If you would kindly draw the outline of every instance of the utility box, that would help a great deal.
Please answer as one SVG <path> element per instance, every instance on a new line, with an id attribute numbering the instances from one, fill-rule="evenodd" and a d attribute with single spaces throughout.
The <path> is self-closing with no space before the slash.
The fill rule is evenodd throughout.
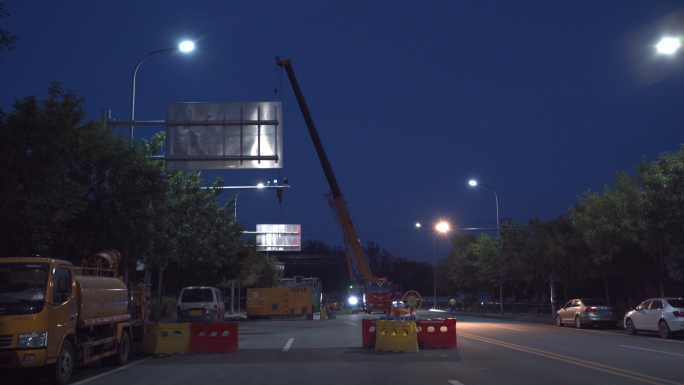
<path id="1" fill-rule="evenodd" d="M 315 308 L 315 304 L 311 287 L 279 287 L 275 288 L 247 288 L 247 318 L 254 318 L 278 316 L 306 316 L 312 319 Z"/>

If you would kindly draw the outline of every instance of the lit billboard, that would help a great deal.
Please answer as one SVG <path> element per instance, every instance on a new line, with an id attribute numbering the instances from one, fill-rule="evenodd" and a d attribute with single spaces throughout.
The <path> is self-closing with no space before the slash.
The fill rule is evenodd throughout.
<path id="1" fill-rule="evenodd" d="M 168 103 L 166 110 L 166 170 L 172 170 L 283 168 L 282 102 L 244 102 L 242 103 Z"/>
<path id="2" fill-rule="evenodd" d="M 256 239 L 258 251 L 301 251 L 301 227 L 297 224 L 257 224 Z"/>

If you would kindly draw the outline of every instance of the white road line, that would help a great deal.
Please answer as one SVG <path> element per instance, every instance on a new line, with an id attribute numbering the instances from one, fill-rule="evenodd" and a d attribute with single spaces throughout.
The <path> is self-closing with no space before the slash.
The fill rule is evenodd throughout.
<path id="1" fill-rule="evenodd" d="M 648 349 L 630 346 L 622 345 L 618 345 L 621 347 L 634 349 L 641 350 L 658 353 L 667 354 L 671 355 L 680 356 L 684 357 L 684 354 L 680 354 L 667 352 L 655 350 Z"/>
<path id="2" fill-rule="evenodd" d="M 99 375 L 71 384 L 74 385 L 81 385 L 102 377 L 116 372 L 124 369 L 131 366 L 141 363 L 150 359 L 154 357 L 149 357 L 144 359 L 143 359 L 124 366 L 118 368 Z"/>
<path id="3" fill-rule="evenodd" d="M 526 330 L 511 328 L 506 327 L 494 326 L 490 325 L 491 327 L 505 329 L 519 331 L 524 332 L 528 332 L 528 330 Z"/>
<path id="4" fill-rule="evenodd" d="M 284 348 L 283 349 L 284 352 L 289 351 L 290 348 L 294 340 L 294 338 L 289 338 L 289 339 Z"/>
<path id="5" fill-rule="evenodd" d="M 358 326 L 358 324 L 349 322 L 344 321 L 346 322 L 344 323 L 354 326 Z"/>
<path id="6" fill-rule="evenodd" d="M 448 382 L 453 385 L 465 385 L 460 382 L 456 380 L 449 380 Z"/>

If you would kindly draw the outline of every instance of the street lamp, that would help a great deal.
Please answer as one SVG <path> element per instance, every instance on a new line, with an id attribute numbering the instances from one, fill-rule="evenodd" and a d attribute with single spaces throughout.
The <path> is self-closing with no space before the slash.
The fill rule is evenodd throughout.
<path id="1" fill-rule="evenodd" d="M 437 309 L 436 302 L 436 262 L 436 255 L 435 236 L 436 232 L 445 233 L 451 228 L 447 222 L 442 221 L 435 226 L 435 232 L 433 232 L 433 290 L 434 288 L 433 296 L 433 309 Z"/>
<path id="2" fill-rule="evenodd" d="M 681 42 L 679 38 L 666 37 L 660 40 L 660 41 L 656 46 L 658 52 L 662 54 L 674 54 L 681 46 Z"/>
<path id="3" fill-rule="evenodd" d="M 150 56 L 159 53 L 169 51 L 177 50 L 186 53 L 194 50 L 194 43 L 190 41 L 185 41 L 180 43 L 178 47 L 173 47 L 165 49 L 154 51 L 144 56 L 137 64 L 134 71 L 132 81 L 132 90 L 131 113 L 131 122 L 135 121 L 134 120 L 135 96 L 136 77 L 138 69 L 144 60 Z M 132 146 L 133 140 L 133 123 L 131 123 L 130 132 L 130 142 Z"/>
<path id="4" fill-rule="evenodd" d="M 474 187 L 480 185 L 489 188 L 493 192 L 495 196 L 496 206 L 496 218 L 497 230 L 500 230 L 499 219 L 498 196 L 495 190 L 490 186 L 483 184 L 479 183 L 475 180 L 469 180 L 469 185 Z M 503 294 L 502 281 L 500 276 L 499 284 L 500 282 L 500 312 L 503 316 L 504 313 L 503 308 Z"/>
<path id="5" fill-rule="evenodd" d="M 278 181 L 274 180 L 272 185 L 270 180 L 266 185 L 259 183 L 254 186 L 231 186 L 209 187 L 200 187 L 200 189 L 207 190 L 211 189 L 222 190 L 229 190 L 227 189 L 240 190 L 235 194 L 234 209 L 234 216 L 237 221 L 237 200 L 239 193 L 246 189 L 274 189 L 282 191 L 283 188 L 289 188 L 290 186 L 287 178 L 284 178 L 282 184 L 278 186 Z"/>
<path id="6" fill-rule="evenodd" d="M 495 195 L 496 207 L 496 218 L 497 230 L 500 229 L 499 224 L 499 213 L 498 200 L 498 196 L 495 190 L 490 186 L 480 183 L 479 183 L 475 180 L 470 180 L 469 182 L 470 186 L 481 186 L 489 188 L 494 194 Z"/>

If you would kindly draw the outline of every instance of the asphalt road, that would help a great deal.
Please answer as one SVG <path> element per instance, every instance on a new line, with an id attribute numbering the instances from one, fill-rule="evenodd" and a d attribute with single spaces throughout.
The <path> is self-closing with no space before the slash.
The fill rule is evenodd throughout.
<path id="1" fill-rule="evenodd" d="M 467 314 L 457 314 L 457 349 L 420 350 L 416 353 L 388 353 L 362 347 L 361 319 L 371 317 L 376 318 L 381 315 L 341 315 L 334 319 L 321 321 L 305 320 L 272 320 L 239 322 L 239 352 L 232 354 L 182 354 L 158 357 L 133 356 L 128 366 L 112 370 L 96 364 L 76 369 L 71 384 L 115 385 L 184 384 L 405 384 L 475 385 L 483 384 L 684 384 L 684 337 L 678 336 L 671 340 L 663 340 L 656 334 L 627 335 L 623 330 L 581 329 L 554 326 L 551 317 L 486 318 Z M 46 383 L 38 377 L 23 376 L 15 379 L 18 384 Z M 428 318 L 443 318 L 445 313 L 425 313 L 421 316 Z"/>

